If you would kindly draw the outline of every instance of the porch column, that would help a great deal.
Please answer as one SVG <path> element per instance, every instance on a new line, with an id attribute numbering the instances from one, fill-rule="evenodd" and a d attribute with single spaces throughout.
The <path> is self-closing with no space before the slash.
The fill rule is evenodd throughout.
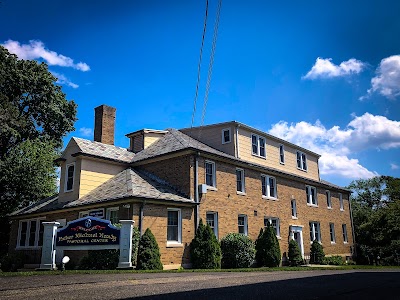
<path id="1" fill-rule="evenodd" d="M 120 255 L 119 260 L 118 269 L 129 269 L 133 268 L 132 265 L 132 241 L 133 227 L 134 221 L 132 220 L 120 220 L 121 226 L 122 224 L 120 231 Z"/>
<path id="2" fill-rule="evenodd" d="M 44 229 L 43 236 L 43 244 L 42 249 L 41 262 L 39 270 L 52 270 L 56 269 L 55 259 L 56 251 L 54 250 L 57 227 L 61 224 L 58 222 L 43 222 Z"/>

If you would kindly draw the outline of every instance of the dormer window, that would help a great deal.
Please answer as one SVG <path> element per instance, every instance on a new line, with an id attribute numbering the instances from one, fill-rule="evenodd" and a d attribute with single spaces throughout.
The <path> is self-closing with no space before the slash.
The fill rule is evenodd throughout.
<path id="1" fill-rule="evenodd" d="M 65 183 L 65 192 L 71 191 L 73 190 L 74 180 L 75 163 L 71 163 L 66 166 Z"/>
<path id="2" fill-rule="evenodd" d="M 231 131 L 228 127 L 228 129 L 223 129 L 222 132 L 222 144 L 230 143 L 231 141 Z"/>
<path id="3" fill-rule="evenodd" d="M 307 171 L 307 161 L 306 154 L 302 152 L 298 151 L 297 152 L 297 168 L 302 170 Z"/>
<path id="4" fill-rule="evenodd" d="M 252 134 L 252 154 L 258 156 L 265 158 L 266 157 L 265 144 L 265 138 L 262 137 L 255 134 Z"/>

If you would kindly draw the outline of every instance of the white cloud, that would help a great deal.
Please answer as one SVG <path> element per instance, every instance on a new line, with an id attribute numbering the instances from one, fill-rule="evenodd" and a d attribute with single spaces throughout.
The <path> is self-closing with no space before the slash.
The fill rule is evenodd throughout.
<path id="1" fill-rule="evenodd" d="M 366 64 L 361 61 L 352 58 L 337 65 L 333 64 L 331 58 L 326 59 L 318 57 L 315 63 L 311 69 L 306 75 L 301 78 L 304 79 L 309 79 L 311 80 L 321 78 L 329 78 L 346 76 L 352 74 L 358 74 L 364 69 Z"/>
<path id="2" fill-rule="evenodd" d="M 335 174 L 347 178 L 355 179 L 362 178 L 369 178 L 377 175 L 377 173 L 369 170 L 361 165 L 358 160 L 349 156 L 366 149 L 379 149 L 400 148 L 400 122 L 390 120 L 383 116 L 376 116 L 366 113 L 360 117 L 353 115 L 353 120 L 342 130 L 338 125 L 328 129 L 319 121 L 312 124 L 303 121 L 298 123 L 292 124 L 282 121 L 273 125 L 269 132 L 274 135 L 311 150 L 317 153 L 321 154 L 320 163 L 321 174 Z"/>
<path id="3" fill-rule="evenodd" d="M 371 87 L 368 91 L 367 95 L 360 98 L 361 101 L 374 92 L 377 92 L 386 97 L 393 100 L 400 95 L 400 55 L 395 55 L 382 59 L 376 71 L 376 76 L 371 79 Z"/>
<path id="4" fill-rule="evenodd" d="M 75 89 L 79 87 L 80 86 L 72 82 L 66 77 L 62 74 L 56 73 L 58 72 L 51 72 L 57 79 L 56 83 L 69 86 Z"/>
<path id="5" fill-rule="evenodd" d="M 19 59 L 29 60 L 36 59 L 43 59 L 48 65 L 52 65 L 66 67 L 71 67 L 78 70 L 83 71 L 90 71 L 90 66 L 83 62 L 75 63 L 72 58 L 57 53 L 57 52 L 46 49 L 44 44 L 40 41 L 36 40 L 30 40 L 28 44 L 20 44 L 18 41 L 8 40 L 1 45 L 8 49 L 9 52 L 17 55 Z"/>
<path id="6" fill-rule="evenodd" d="M 393 163 L 390 163 L 391 168 L 392 170 L 396 170 L 400 168 L 397 164 Z"/>
<path id="7" fill-rule="evenodd" d="M 88 137 L 93 135 L 93 130 L 90 128 L 83 127 L 79 129 L 80 134 L 85 137 Z"/>

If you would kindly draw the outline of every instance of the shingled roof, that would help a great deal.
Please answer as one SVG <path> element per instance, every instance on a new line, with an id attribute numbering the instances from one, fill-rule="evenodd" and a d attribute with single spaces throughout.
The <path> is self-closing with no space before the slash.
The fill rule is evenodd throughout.
<path id="1" fill-rule="evenodd" d="M 80 150 L 79 154 L 80 153 L 100 157 L 117 161 L 126 163 L 130 163 L 135 155 L 134 153 L 125 148 L 115 146 L 101 143 L 84 139 L 73 137 L 72 139 L 75 141 Z"/>
<path id="2" fill-rule="evenodd" d="M 186 149 L 195 149 L 217 155 L 233 159 L 237 159 L 235 157 L 218 150 L 207 145 L 175 129 L 167 129 L 168 133 L 145 149 L 139 152 L 133 157 L 132 162 L 136 162 L 154 157 L 173 152 L 175 152 Z"/>
<path id="3" fill-rule="evenodd" d="M 166 182 L 152 174 L 143 171 L 139 171 L 132 168 L 128 168 L 107 181 L 84 196 L 67 204 L 66 207 L 71 207 L 81 205 L 91 204 L 101 202 L 121 199 L 133 197 L 170 201 L 194 203 L 194 201 L 190 199 L 182 193 L 178 191 Z"/>

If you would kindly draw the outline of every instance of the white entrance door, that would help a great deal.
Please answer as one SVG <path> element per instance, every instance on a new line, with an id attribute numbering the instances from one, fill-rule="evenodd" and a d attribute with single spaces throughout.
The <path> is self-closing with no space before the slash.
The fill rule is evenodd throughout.
<path id="1" fill-rule="evenodd" d="M 304 251 L 303 238 L 303 234 L 302 232 L 303 226 L 292 226 L 294 225 L 290 226 L 290 235 L 291 239 L 295 240 L 299 246 L 301 253 L 301 254 L 304 259 Z"/>

